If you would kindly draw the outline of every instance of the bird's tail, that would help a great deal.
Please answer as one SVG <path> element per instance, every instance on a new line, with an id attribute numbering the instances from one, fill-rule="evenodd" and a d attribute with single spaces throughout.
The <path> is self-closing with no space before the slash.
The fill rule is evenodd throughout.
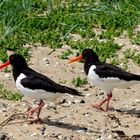
<path id="1" fill-rule="evenodd" d="M 82 93 L 77 90 L 66 86 L 62 86 L 63 88 L 63 92 L 65 92 L 72 95 L 77 96 L 84 96 Z"/>

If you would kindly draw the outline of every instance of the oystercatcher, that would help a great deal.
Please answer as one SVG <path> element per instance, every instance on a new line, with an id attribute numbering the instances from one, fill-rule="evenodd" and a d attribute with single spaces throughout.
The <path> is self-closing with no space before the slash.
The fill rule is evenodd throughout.
<path id="1" fill-rule="evenodd" d="M 62 93 L 68 93 L 73 95 L 82 96 L 82 94 L 75 89 L 65 86 L 59 84 L 54 82 L 54 81 L 43 75 L 35 71 L 27 66 L 27 63 L 25 59 L 22 55 L 18 54 L 14 54 L 10 56 L 8 61 L 0 66 L 0 69 L 9 65 L 10 63 L 13 67 L 13 75 L 16 85 L 17 89 L 24 95 L 35 99 L 39 99 L 40 101 L 37 107 L 33 108 L 32 108 L 25 113 L 26 114 L 30 116 L 31 115 L 35 112 L 37 112 L 37 116 L 36 117 L 33 121 L 32 123 L 36 123 L 40 122 L 40 118 L 39 117 L 41 110 L 45 103 L 44 103 L 43 99 L 50 100 L 52 101 L 59 97 L 63 95 Z"/>
<path id="2" fill-rule="evenodd" d="M 109 109 L 109 102 L 112 97 L 112 90 L 115 88 L 126 88 L 135 84 L 140 84 L 140 75 L 138 75 L 127 72 L 120 68 L 114 65 L 106 63 L 101 62 L 98 57 L 96 53 L 91 49 L 84 49 L 81 55 L 69 61 L 69 63 L 71 63 L 75 61 L 82 60 L 80 59 L 84 60 L 84 70 L 87 75 L 88 75 L 88 79 L 92 81 L 94 85 L 102 89 L 107 94 L 107 98 L 98 104 L 96 105 L 91 105 L 94 107 L 98 109 L 103 111 L 108 111 Z M 106 101 L 107 103 L 106 108 L 105 110 L 101 107 Z"/>

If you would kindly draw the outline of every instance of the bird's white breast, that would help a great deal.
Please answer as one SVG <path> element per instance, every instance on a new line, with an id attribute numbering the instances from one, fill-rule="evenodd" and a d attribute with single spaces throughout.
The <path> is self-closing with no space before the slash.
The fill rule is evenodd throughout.
<path id="1" fill-rule="evenodd" d="M 16 81 L 16 86 L 19 91 L 25 96 L 28 96 L 29 98 L 36 99 L 44 99 L 48 101 L 54 101 L 59 97 L 63 95 L 62 93 L 58 93 L 48 92 L 44 90 L 40 89 L 35 89 L 33 90 L 22 86 L 24 85 L 21 84 L 21 80 L 25 78 L 27 78 L 27 76 L 25 74 L 21 73 L 18 77 Z"/>
<path id="2" fill-rule="evenodd" d="M 94 70 L 96 69 L 96 66 L 94 65 L 92 65 L 89 70 L 88 77 L 88 79 L 92 81 L 94 85 L 100 88 L 106 92 L 110 92 L 111 91 L 115 88 L 125 88 L 131 86 L 135 84 L 137 84 L 140 82 L 136 81 L 128 81 L 122 80 L 116 77 L 100 78 L 96 73 Z"/>

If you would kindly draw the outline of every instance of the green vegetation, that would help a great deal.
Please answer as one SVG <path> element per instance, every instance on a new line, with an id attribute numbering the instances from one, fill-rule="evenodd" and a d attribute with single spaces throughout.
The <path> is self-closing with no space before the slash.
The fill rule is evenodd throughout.
<path id="1" fill-rule="evenodd" d="M 139 64 L 140 64 L 140 53 L 139 53 L 135 50 L 127 49 L 124 51 L 124 55 L 125 59 L 132 59 L 134 63 Z"/>
<path id="2" fill-rule="evenodd" d="M 140 45 L 140 34 L 139 30 L 136 34 L 136 36 L 132 38 L 132 43 L 135 44 Z"/>
<path id="3" fill-rule="evenodd" d="M 74 53 L 70 50 L 66 50 L 68 51 L 62 52 L 63 53 L 58 56 L 60 59 L 68 59 L 68 56 Z"/>
<path id="4" fill-rule="evenodd" d="M 117 1 L 99 0 L 101 1 L 92 0 L 79 1 L 73 0 L 63 1 L 57 0 L 26 0 L 10 0 L 6 1 L 2 1 L 0 5 L 1 12 L 0 17 L 0 59 L 4 62 L 7 58 L 6 51 L 11 50 L 20 53 L 27 57 L 29 48 L 22 47 L 26 44 L 40 43 L 43 45 L 47 45 L 52 48 L 60 48 L 64 44 L 75 44 L 77 49 L 79 47 L 77 42 L 72 41 L 70 34 L 80 34 L 85 41 L 83 47 L 88 47 L 89 43 L 87 42 L 94 43 L 90 40 L 104 39 L 108 40 L 109 39 L 113 46 L 115 45 L 113 42 L 113 37 L 119 36 L 124 30 L 127 31 L 129 37 L 132 38 L 133 32 L 134 27 L 140 23 L 140 13 L 139 0 L 131 1 L 133 0 L 127 0 L 123 1 L 121 0 Z M 98 42 L 95 48 L 93 47 L 97 53 L 104 52 L 106 47 L 108 47 L 105 40 L 105 42 Z M 99 36 L 94 32 L 93 28 L 99 28 L 102 32 Z M 101 53 L 101 58 L 105 61 L 107 56 L 112 57 L 107 53 L 105 57 Z M 139 35 L 134 39 L 137 44 L 139 41 Z M 99 46 L 97 50 L 97 45 L 104 46 L 102 51 Z M 116 48 L 113 52 L 115 53 L 117 50 Z M 71 46 L 72 48 L 75 46 Z"/>
<path id="5" fill-rule="evenodd" d="M 79 87 L 85 84 L 87 84 L 87 78 L 80 79 L 82 78 L 78 77 L 75 77 L 77 78 L 73 78 L 72 83 L 74 86 Z"/>
<path id="6" fill-rule="evenodd" d="M 19 93 L 11 91 L 9 91 L 5 88 L 3 84 L 0 84 L 0 98 L 2 98 L 10 100 L 20 100 L 22 97 L 23 96 Z"/>
<path id="7" fill-rule="evenodd" d="M 138 54 L 136 54 L 133 58 L 133 60 L 135 63 L 140 65 L 140 53 Z"/>

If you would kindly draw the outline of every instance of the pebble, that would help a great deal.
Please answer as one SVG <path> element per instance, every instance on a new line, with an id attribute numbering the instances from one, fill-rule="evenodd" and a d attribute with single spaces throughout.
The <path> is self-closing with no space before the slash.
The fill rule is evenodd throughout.
<path id="1" fill-rule="evenodd" d="M 71 105 L 71 101 L 67 101 L 69 102 L 62 104 L 63 107 L 69 107 Z"/>
<path id="2" fill-rule="evenodd" d="M 88 91 L 89 90 L 88 87 L 83 88 L 84 91 Z"/>
<path id="3" fill-rule="evenodd" d="M 72 95 L 68 95 L 72 98 L 74 98 L 74 96 Z"/>
<path id="4" fill-rule="evenodd" d="M 75 104 L 80 103 L 80 100 L 75 100 L 74 102 Z"/>
<path id="5" fill-rule="evenodd" d="M 139 99 L 135 99 L 132 103 L 131 105 L 134 106 L 138 105 L 140 102 L 140 100 Z"/>
<path id="6" fill-rule="evenodd" d="M 117 128 L 118 126 L 118 124 L 114 122 L 112 125 L 112 128 Z"/>
<path id="7" fill-rule="evenodd" d="M 92 94 L 88 93 L 84 95 L 87 97 L 92 96 L 90 95 Z"/>
<path id="8" fill-rule="evenodd" d="M 46 134 L 45 133 L 46 127 L 45 128 L 44 126 L 40 128 L 41 134 L 42 135 Z"/>
<path id="9" fill-rule="evenodd" d="M 112 135 L 110 135 L 106 138 L 109 140 L 112 140 Z"/>
<path id="10" fill-rule="evenodd" d="M 10 79 L 10 77 L 11 79 L 10 74 L 6 73 L 5 76 L 6 79 Z"/>
<path id="11" fill-rule="evenodd" d="M 59 135 L 57 138 L 61 140 L 62 140 L 63 136 L 62 138 L 62 135 Z"/>
<path id="12" fill-rule="evenodd" d="M 72 48 L 66 44 L 65 44 L 61 46 L 63 47 L 62 48 L 67 50 Z"/>
<path id="13" fill-rule="evenodd" d="M 76 104 L 80 103 L 84 103 L 86 102 L 82 99 L 83 100 L 76 100 L 73 102 L 72 103 Z"/>
<path id="14" fill-rule="evenodd" d="M 76 130 L 76 132 L 81 133 L 87 133 L 88 132 L 88 128 L 84 128 L 86 127 Z"/>
<path id="15" fill-rule="evenodd" d="M 81 103 L 85 103 L 84 99 L 83 99 L 79 102 Z"/>
<path id="16" fill-rule="evenodd" d="M 50 64 L 49 61 L 49 59 L 47 58 L 43 58 L 43 60 L 46 64 Z"/>
<path id="17" fill-rule="evenodd" d="M 5 109 L 9 106 L 7 104 L 0 102 L 0 109 Z"/>
<path id="18" fill-rule="evenodd" d="M 0 140 L 6 140 L 7 139 L 7 135 L 5 134 L 0 132 Z"/>
<path id="19" fill-rule="evenodd" d="M 57 61 L 56 64 L 57 65 L 60 63 Z"/>
<path id="20" fill-rule="evenodd" d="M 87 118 L 90 114 L 91 113 L 83 113 L 83 116 L 84 114 Z"/>
<path id="21" fill-rule="evenodd" d="M 63 99 L 63 101 L 59 103 L 62 104 L 63 107 L 68 107 L 72 104 L 71 101 L 67 100 L 68 99 Z"/>
<path id="22" fill-rule="evenodd" d="M 33 133 L 29 136 L 33 137 L 39 135 L 37 133 Z"/>

